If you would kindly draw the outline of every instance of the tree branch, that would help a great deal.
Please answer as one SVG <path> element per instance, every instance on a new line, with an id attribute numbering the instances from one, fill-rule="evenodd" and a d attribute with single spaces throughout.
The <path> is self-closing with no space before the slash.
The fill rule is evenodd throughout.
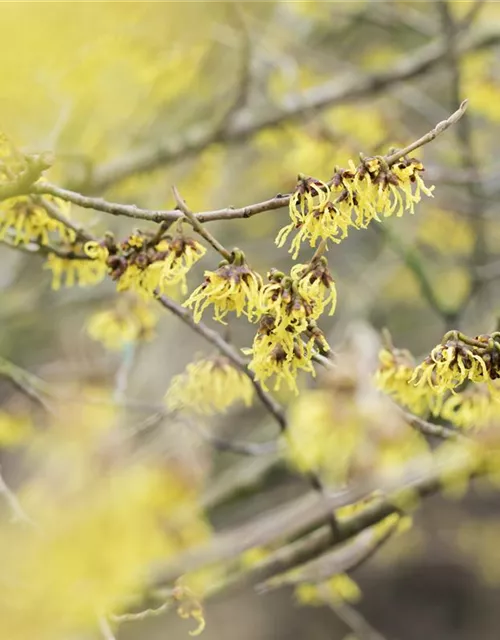
<path id="1" fill-rule="evenodd" d="M 278 423 L 282 432 L 286 427 L 286 418 L 283 410 L 275 400 L 263 390 L 261 386 L 255 379 L 254 375 L 248 368 L 245 361 L 234 348 L 221 337 L 220 334 L 206 326 L 203 322 L 196 323 L 189 311 L 163 294 L 157 297 L 159 303 L 175 315 L 197 333 L 214 346 L 224 355 L 240 370 L 250 379 L 257 395 L 265 407 Z"/>

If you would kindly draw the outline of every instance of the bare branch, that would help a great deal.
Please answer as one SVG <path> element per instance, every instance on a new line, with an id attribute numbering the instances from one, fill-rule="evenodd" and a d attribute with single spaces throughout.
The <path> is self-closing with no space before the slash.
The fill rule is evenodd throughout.
<path id="1" fill-rule="evenodd" d="M 230 252 L 222 246 L 222 244 L 206 229 L 204 227 L 189 208 L 186 203 L 180 195 L 176 187 L 174 185 L 172 189 L 175 201 L 178 207 L 182 212 L 190 223 L 195 231 L 202 237 L 218 252 L 228 261 L 230 261 L 232 257 Z"/>
<path id="2" fill-rule="evenodd" d="M 460 120 L 465 113 L 468 104 L 468 100 L 463 100 L 458 109 L 446 119 L 438 123 L 433 129 L 417 140 L 405 147 L 385 157 L 388 165 L 390 166 L 406 155 L 432 141 L 454 124 Z"/>
<path id="3" fill-rule="evenodd" d="M 21 505 L 16 495 L 9 487 L 6 483 L 0 467 L 0 493 L 4 498 L 8 505 L 13 515 L 12 521 L 27 524 L 31 527 L 35 527 L 35 523 L 27 514 Z"/>

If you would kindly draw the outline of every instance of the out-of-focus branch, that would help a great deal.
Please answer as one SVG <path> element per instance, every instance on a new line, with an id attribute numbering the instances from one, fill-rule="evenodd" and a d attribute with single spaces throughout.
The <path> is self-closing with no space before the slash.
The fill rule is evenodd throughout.
<path id="1" fill-rule="evenodd" d="M 348 540 L 394 513 L 399 513 L 398 496 L 411 494 L 416 497 L 422 498 L 435 493 L 441 488 L 442 478 L 452 477 L 456 474 L 465 474 L 471 477 L 487 471 L 471 453 L 465 450 L 461 454 L 435 465 L 412 465 L 397 482 L 374 478 L 373 485 L 380 493 L 380 497 L 375 498 L 365 507 L 350 517 L 338 519 L 338 535 L 334 541 L 328 526 L 319 529 L 328 522 L 332 510 L 351 504 L 372 493 L 367 487 L 354 488 L 335 495 L 325 495 L 321 500 L 313 493 L 294 500 L 277 509 L 233 530 L 219 534 L 208 547 L 189 552 L 162 568 L 158 567 L 154 573 L 153 579 L 155 583 L 169 583 L 185 571 L 196 570 L 204 565 L 231 560 L 252 547 L 269 545 L 278 540 L 298 538 L 316 529 L 315 535 L 308 536 L 292 545 L 279 550 L 241 576 L 240 580 L 259 583 L 277 573 L 291 569 L 298 558 L 301 564 L 315 557 L 330 547 Z"/>
<path id="2" fill-rule="evenodd" d="M 12 521 L 26 524 L 31 527 L 35 527 L 35 524 L 22 507 L 17 497 L 7 484 L 0 469 L 0 493 L 4 498 L 12 514 Z"/>
<path id="3" fill-rule="evenodd" d="M 166 140 L 144 148 L 95 168 L 88 185 L 74 184 L 76 189 L 99 192 L 132 175 L 147 172 L 175 161 L 179 161 L 198 154 L 213 143 L 234 144 L 246 141 L 261 130 L 301 118 L 312 111 L 359 99 L 368 95 L 375 95 L 395 84 L 418 77 L 443 60 L 447 54 L 447 42 L 441 38 L 422 47 L 408 56 L 401 59 L 391 69 L 375 74 L 331 81 L 304 92 L 302 96 L 289 96 L 284 99 L 281 109 L 272 114 L 257 117 L 250 111 L 241 111 L 231 124 L 215 136 L 213 130 L 197 130 L 187 134 L 183 140 Z M 500 40 L 500 30 L 496 29 L 489 31 L 479 31 L 469 34 L 459 42 L 460 53 L 477 50 L 497 44 Z"/>
<path id="4" fill-rule="evenodd" d="M 403 261 L 406 266 L 413 274 L 419 285 L 422 296 L 429 306 L 443 321 L 447 327 L 450 323 L 450 319 L 453 315 L 453 311 L 443 306 L 436 294 L 417 250 L 415 247 L 405 246 L 393 232 L 386 225 L 378 225 L 374 227 L 375 231 L 386 239 L 394 251 Z"/>
<path id="5" fill-rule="evenodd" d="M 6 377 L 26 395 L 38 403 L 47 411 L 52 411 L 46 400 L 43 396 L 50 396 L 50 392 L 48 386 L 41 380 L 34 375 L 24 370 L 2 357 L 0 357 L 0 376 Z"/>
<path id="6" fill-rule="evenodd" d="M 468 103 L 468 100 L 463 100 L 456 111 L 446 119 L 440 122 L 431 130 L 422 137 L 403 148 L 396 151 L 385 158 L 387 162 L 390 166 L 406 155 L 434 140 L 438 136 L 460 120 L 464 115 L 466 111 Z"/>
<path id="7" fill-rule="evenodd" d="M 444 425 L 435 424 L 427 421 L 417 416 L 405 411 L 402 411 L 403 416 L 407 423 L 417 431 L 421 433 L 422 435 L 436 437 L 443 440 L 468 440 L 464 435 L 453 429 Z"/>
<path id="8" fill-rule="evenodd" d="M 463 184 L 467 194 L 469 219 L 475 235 L 473 252 L 469 259 L 469 268 L 472 274 L 472 280 L 468 291 L 455 310 L 454 315 L 451 319 L 453 326 L 457 324 L 471 300 L 482 293 L 487 282 L 478 278 L 476 268 L 488 261 L 485 220 L 484 216 L 486 205 L 484 188 L 473 142 L 472 127 L 471 119 L 466 114 L 457 125 L 455 133 L 463 170 L 469 173 L 473 179 Z M 480 0 L 473 3 L 468 15 L 462 22 L 455 22 L 448 0 L 439 0 L 439 6 L 444 37 L 448 43 L 448 51 L 446 60 L 450 68 L 450 84 L 451 104 L 455 105 L 459 103 L 463 96 L 462 87 L 461 57 L 458 36 L 460 31 L 468 27 L 484 4 Z"/>
<path id="9" fill-rule="evenodd" d="M 341 602 L 334 600 L 328 590 L 320 586 L 319 591 L 323 600 L 350 629 L 355 635 L 356 640 L 387 640 L 379 631 L 372 627 L 364 617 L 353 607 L 345 602 Z"/>
<path id="10" fill-rule="evenodd" d="M 369 528 L 363 531 L 351 542 L 322 555 L 302 565 L 292 572 L 276 576 L 257 586 L 259 590 L 266 591 L 288 585 L 297 585 L 304 582 L 313 583 L 320 583 L 325 581 L 337 574 L 352 571 L 363 564 L 377 552 L 393 534 L 397 527 L 397 522 L 393 522 L 382 534 L 378 533 L 374 527 Z"/>

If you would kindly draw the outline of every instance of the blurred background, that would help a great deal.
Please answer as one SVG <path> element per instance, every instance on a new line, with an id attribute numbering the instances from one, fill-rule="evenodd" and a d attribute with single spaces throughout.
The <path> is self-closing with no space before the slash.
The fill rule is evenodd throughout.
<path id="1" fill-rule="evenodd" d="M 376 345 L 378 332 L 387 326 L 396 346 L 409 348 L 417 357 L 427 353 L 451 327 L 475 336 L 497 327 L 500 270 L 499 163 L 496 152 L 500 138 L 500 3 L 492 1 L 421 2 L 367 0 L 355 2 L 191 2 L 1 3 L 0 128 L 24 152 L 54 151 L 57 160 L 47 176 L 51 182 L 91 195 L 154 209 L 173 209 L 171 188 L 174 183 L 193 211 L 249 204 L 293 190 L 299 172 L 328 181 L 337 166 L 407 144 L 447 118 L 466 97 L 470 107 L 461 122 L 415 154 L 425 162 L 425 182 L 436 186 L 434 198 L 421 201 L 415 213 L 355 232 L 328 253 L 338 292 L 337 312 L 322 325 L 335 352 L 360 325 Z M 354 574 L 365 595 L 358 608 L 385 638 L 447 640 L 498 638 L 500 581 L 500 503 L 496 495 L 478 491 L 460 501 L 429 498 L 416 517 L 417 526 Z M 171 379 L 198 355 L 212 353 L 202 340 L 166 312 L 160 315 L 155 339 L 139 346 L 129 367 L 130 352 L 109 352 L 87 335 L 86 324 L 93 313 L 111 308 L 117 295 L 113 283 L 53 291 L 42 259 L 0 246 L 0 355 L 54 386 L 76 389 L 113 388 L 126 367 L 128 399 L 147 407 L 159 406 Z M 242 494 L 220 503 L 209 516 L 216 527 L 237 523 L 299 493 L 304 486 L 281 466 L 269 473 L 265 462 L 215 452 L 195 430 L 172 434 L 165 424 L 154 433 L 153 446 L 166 447 L 201 485 L 222 493 L 226 474 L 242 477 Z M 343 639 L 350 629 L 329 609 L 299 607 L 289 591 L 260 596 L 249 591 L 215 598 L 207 607 L 206 639 Z M 285 248 L 278 250 L 273 239 L 288 219 L 286 208 L 247 219 L 210 223 L 210 228 L 225 246 L 243 248 L 251 265 L 263 275 L 273 266 L 286 271 L 293 263 Z M 259 406 L 211 421 L 208 428 L 220 436 L 267 440 L 277 432 Z M 120 640 L 186 637 L 186 622 L 170 614 L 144 623 L 124 625 L 117 634 Z M 134 221 L 72 207 L 72 216 L 100 235 L 109 229 L 123 239 L 134 229 Z M 251 346 L 252 326 L 232 319 L 227 334 L 237 347 Z M 188 275 L 191 290 L 201 282 L 204 269 L 216 267 L 217 257 L 209 252 Z M 0 401 L 5 408 L 23 402 L 10 380 L 0 379 Z M 15 454 L 4 461 L 15 485 L 18 473 Z M 278 398 L 285 403 L 291 398 L 283 391 Z"/>

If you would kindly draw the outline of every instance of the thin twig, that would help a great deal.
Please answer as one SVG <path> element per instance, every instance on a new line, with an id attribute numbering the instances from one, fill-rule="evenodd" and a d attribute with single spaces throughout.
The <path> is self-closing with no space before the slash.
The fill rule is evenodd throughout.
<path id="1" fill-rule="evenodd" d="M 13 515 L 12 521 L 19 522 L 30 525 L 30 527 L 34 527 L 35 525 L 34 521 L 30 518 L 21 505 L 17 497 L 7 484 L 3 476 L 1 468 L 0 469 L 0 493 L 4 498 L 10 509 Z"/>
<path id="2" fill-rule="evenodd" d="M 460 120 L 465 113 L 468 104 L 468 100 L 463 100 L 458 109 L 446 119 L 440 122 L 430 131 L 417 140 L 405 147 L 385 157 L 386 162 L 390 166 L 395 163 L 401 158 L 407 155 L 413 151 L 431 142 L 450 127 Z"/>
<path id="3" fill-rule="evenodd" d="M 250 379 L 257 395 L 265 407 L 278 423 L 282 432 L 286 427 L 286 420 L 284 412 L 280 405 L 269 395 L 263 390 L 260 384 L 256 381 L 253 373 L 249 370 L 245 361 L 233 347 L 222 338 L 220 334 L 206 326 L 203 322 L 196 323 L 188 310 L 171 299 L 164 295 L 159 295 L 158 299 L 161 305 L 167 309 L 179 318 L 193 330 L 214 346 L 223 354 L 240 370 Z"/>
<path id="4" fill-rule="evenodd" d="M 42 205 L 50 216 L 61 223 L 74 232 L 77 238 L 86 241 L 95 241 L 98 239 L 81 225 L 74 222 L 62 214 L 56 205 L 44 198 L 35 198 L 35 201 Z"/>
<path id="5" fill-rule="evenodd" d="M 167 601 L 157 607 L 145 609 L 145 610 L 120 614 L 113 614 L 108 617 L 113 621 L 120 624 L 127 622 L 139 622 L 151 618 L 160 616 L 170 608 L 172 603 Z"/>
<path id="6" fill-rule="evenodd" d="M 173 185 L 172 190 L 176 203 L 178 207 L 189 221 L 195 231 L 207 241 L 215 250 L 221 254 L 223 258 L 230 262 L 232 253 L 225 249 L 221 243 L 204 227 L 189 208 L 186 203 L 180 195 L 176 187 Z"/>
<path id="7" fill-rule="evenodd" d="M 461 440 L 466 441 L 467 439 L 464 435 L 444 425 L 440 425 L 429 422 L 417 416 L 402 410 L 402 414 L 407 423 L 417 431 L 426 436 L 431 436 L 446 440 Z"/>
<path id="8" fill-rule="evenodd" d="M 112 630 L 107 618 L 104 616 L 99 616 L 98 621 L 99 629 L 101 633 L 104 640 L 117 640 Z"/>
<path id="9" fill-rule="evenodd" d="M 49 386 L 34 375 L 26 371 L 15 365 L 6 359 L 0 356 L 0 377 L 3 376 L 9 379 L 26 395 L 38 403 L 47 413 L 53 413 L 52 409 L 43 395 L 50 395 Z"/>
<path id="10" fill-rule="evenodd" d="M 356 640 L 386 640 L 386 638 L 368 622 L 360 612 L 346 602 L 341 602 L 334 599 L 325 587 L 320 586 L 319 591 L 323 600 L 335 613 L 351 630 L 355 635 Z"/>

